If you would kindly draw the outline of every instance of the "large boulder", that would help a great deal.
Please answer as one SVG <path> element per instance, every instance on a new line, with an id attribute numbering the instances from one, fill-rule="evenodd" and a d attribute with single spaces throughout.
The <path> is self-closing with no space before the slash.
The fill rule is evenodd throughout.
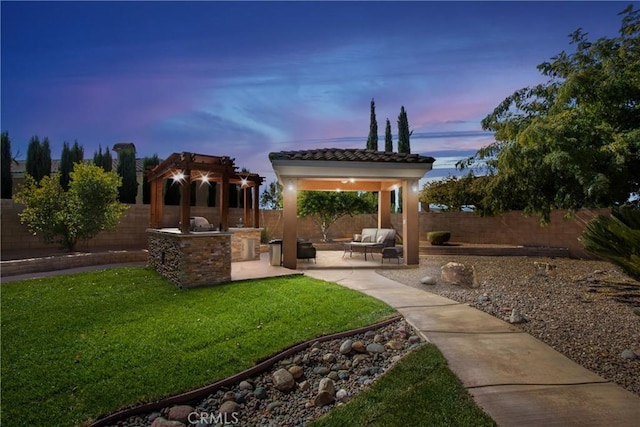
<path id="1" fill-rule="evenodd" d="M 288 370 L 281 368 L 272 374 L 274 387 L 279 390 L 285 392 L 292 390 L 296 384 L 295 380 L 292 374 Z"/>
<path id="2" fill-rule="evenodd" d="M 454 262 L 450 262 L 441 267 L 441 275 L 444 283 L 471 288 L 475 288 L 479 287 L 474 268 L 473 266 L 469 267 L 461 263 Z"/>
<path id="3" fill-rule="evenodd" d="M 194 412 L 195 412 L 195 408 L 191 406 L 187 405 L 177 405 L 169 408 L 167 415 L 168 420 L 177 421 L 184 424 L 188 423 L 189 415 Z"/>
<path id="4" fill-rule="evenodd" d="M 323 406 L 328 404 L 334 401 L 335 395 L 335 386 L 333 381 L 329 378 L 323 378 L 320 382 L 318 390 L 318 393 L 315 398 L 314 401 L 315 406 Z"/>

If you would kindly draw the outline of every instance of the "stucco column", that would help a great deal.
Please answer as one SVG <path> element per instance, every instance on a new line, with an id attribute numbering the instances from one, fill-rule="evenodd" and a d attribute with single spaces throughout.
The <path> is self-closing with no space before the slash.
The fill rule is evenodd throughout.
<path id="1" fill-rule="evenodd" d="M 290 269 L 297 269 L 297 179 L 287 179 L 282 183 L 283 187 L 283 242 L 282 246 L 283 254 L 283 266 Z"/>
<path id="2" fill-rule="evenodd" d="M 391 228 L 391 222 L 390 195 L 390 191 L 379 191 L 378 194 L 378 228 Z"/>
<path id="3" fill-rule="evenodd" d="M 419 231 L 418 203 L 419 193 L 417 180 L 404 180 L 402 184 L 403 191 L 402 210 L 403 220 L 402 233 L 404 253 L 404 263 L 407 265 L 415 265 L 419 264 Z"/>

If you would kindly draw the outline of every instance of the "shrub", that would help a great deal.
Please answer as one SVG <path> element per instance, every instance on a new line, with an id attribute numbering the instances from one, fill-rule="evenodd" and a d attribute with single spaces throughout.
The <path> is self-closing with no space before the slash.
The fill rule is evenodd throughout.
<path id="1" fill-rule="evenodd" d="M 613 208 L 610 216 L 601 216 L 589 222 L 583 234 L 579 240 L 587 251 L 619 266 L 631 277 L 640 280 L 640 209 L 629 206 L 623 206 L 618 208 Z"/>
<path id="2" fill-rule="evenodd" d="M 64 191 L 58 174 L 46 176 L 38 183 L 29 175 L 25 175 L 25 183 L 15 196 L 16 202 L 26 205 L 19 215 L 21 222 L 27 224 L 31 233 L 38 235 L 47 243 L 60 243 L 66 250 L 73 251 L 78 240 L 88 240 L 104 230 L 111 230 L 115 228 L 127 206 L 117 202 L 117 188 L 121 181 L 115 173 L 105 172 L 98 166 L 80 163 L 76 163 L 70 175 L 71 179 L 68 191 Z"/>
<path id="3" fill-rule="evenodd" d="M 264 227 L 261 231 L 261 244 L 268 244 L 271 239 L 270 233 L 267 227 Z"/>
<path id="4" fill-rule="evenodd" d="M 442 245 L 450 240 L 451 234 L 449 231 L 433 231 L 427 233 L 427 239 L 431 244 L 432 245 Z"/>

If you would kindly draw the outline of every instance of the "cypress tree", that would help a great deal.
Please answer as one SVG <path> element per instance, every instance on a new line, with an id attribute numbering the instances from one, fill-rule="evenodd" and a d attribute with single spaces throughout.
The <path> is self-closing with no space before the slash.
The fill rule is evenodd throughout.
<path id="1" fill-rule="evenodd" d="M 60 163 L 58 170 L 60 174 L 60 183 L 64 190 L 67 191 L 69 187 L 70 178 L 70 174 L 73 170 L 76 163 L 81 163 L 84 159 L 84 150 L 82 146 L 80 146 L 76 140 L 70 149 L 69 144 L 66 140 L 63 144 L 63 148 Z"/>
<path id="2" fill-rule="evenodd" d="M 377 124 L 375 112 L 375 104 L 374 99 L 371 100 L 370 121 L 370 130 L 369 135 L 367 140 L 367 144 L 366 149 L 378 151 L 378 133 Z"/>
<path id="3" fill-rule="evenodd" d="M 49 140 L 46 136 L 41 144 L 40 159 L 40 166 L 42 173 L 42 177 L 51 175 L 51 166 L 52 162 L 50 145 Z"/>
<path id="4" fill-rule="evenodd" d="M 69 187 L 70 177 L 70 172 L 72 171 L 73 167 L 72 155 L 71 150 L 67 141 L 64 141 L 58 170 L 60 174 L 60 183 L 64 191 L 67 191 Z"/>
<path id="5" fill-rule="evenodd" d="M 102 168 L 107 172 L 108 172 L 112 171 L 113 167 L 113 159 L 111 153 L 108 148 L 106 148 L 102 158 Z"/>
<path id="6" fill-rule="evenodd" d="M 390 122 L 388 118 L 386 119 L 385 136 L 385 152 L 393 152 L 393 146 L 391 128 Z"/>
<path id="7" fill-rule="evenodd" d="M 42 178 L 38 176 L 38 161 L 40 146 L 40 142 L 37 134 L 30 139 L 27 151 L 25 170 L 27 174 L 34 178 L 35 182 L 39 182 Z"/>
<path id="8" fill-rule="evenodd" d="M 26 173 L 33 177 L 36 182 L 40 182 L 43 177 L 51 175 L 51 155 L 49 142 L 48 138 L 44 138 L 43 142 L 41 143 L 37 135 L 36 135 L 31 138 L 28 146 L 26 163 L 25 167 L 26 169 Z"/>
<path id="9" fill-rule="evenodd" d="M 84 148 L 80 145 L 78 143 L 76 139 L 71 149 L 71 156 L 72 162 L 73 164 L 83 162 L 84 160 Z"/>
<path id="10" fill-rule="evenodd" d="M 93 162 L 93 164 L 97 166 L 102 167 L 102 163 L 103 155 L 101 145 L 99 145 L 99 149 L 98 151 L 94 151 Z"/>
<path id="11" fill-rule="evenodd" d="M 6 199 L 12 199 L 12 184 L 11 167 L 12 161 L 10 140 L 8 132 L 2 132 L 0 139 L 1 163 L 1 198 Z"/>
<path id="12" fill-rule="evenodd" d="M 412 132 L 409 131 L 409 125 L 407 115 L 404 107 L 402 105 L 400 113 L 398 117 L 398 153 L 405 153 L 409 154 L 411 152 L 410 147 L 410 136 Z"/>
<path id="13" fill-rule="evenodd" d="M 137 195 L 138 185 L 136 177 L 136 166 L 135 151 L 130 148 L 125 148 L 118 152 L 118 165 L 117 172 L 122 178 L 122 185 L 118 188 L 119 192 L 119 202 L 124 203 L 135 204 Z"/>

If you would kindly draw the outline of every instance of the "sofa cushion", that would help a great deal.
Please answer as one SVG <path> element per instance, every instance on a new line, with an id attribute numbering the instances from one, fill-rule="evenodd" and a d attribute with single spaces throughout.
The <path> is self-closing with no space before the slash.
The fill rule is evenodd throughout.
<path id="1" fill-rule="evenodd" d="M 372 243 L 372 237 L 374 236 L 368 235 L 362 235 L 361 242 L 364 243 Z"/>
<path id="2" fill-rule="evenodd" d="M 366 241 L 371 242 L 375 242 L 376 241 L 378 229 L 376 228 L 363 228 L 362 231 L 362 240 L 360 240 L 364 242 Z M 369 236 L 369 240 L 365 240 L 365 237 Z"/>

